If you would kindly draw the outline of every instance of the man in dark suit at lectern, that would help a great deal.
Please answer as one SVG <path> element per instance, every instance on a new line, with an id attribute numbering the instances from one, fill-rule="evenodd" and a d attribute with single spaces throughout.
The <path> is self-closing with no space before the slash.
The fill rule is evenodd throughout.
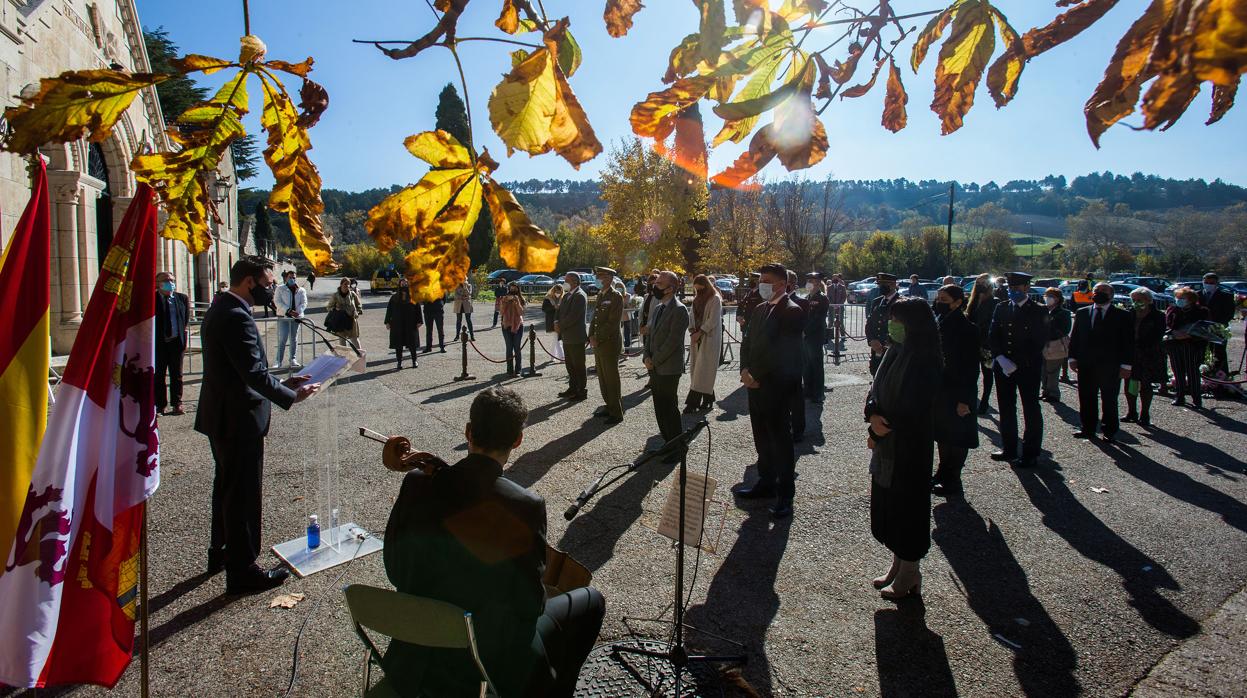
<path id="1" fill-rule="evenodd" d="M 283 569 L 263 571 L 255 564 L 260 552 L 264 439 L 269 429 L 271 402 L 286 410 L 318 391 L 319 384 L 306 384 L 308 376 L 294 376 L 282 382 L 270 375 L 263 343 L 252 315 L 252 306 L 266 307 L 272 299 L 274 287 L 273 262 L 262 257 L 248 256 L 237 261 L 230 270 L 230 289 L 217 295 L 205 316 L 202 329 L 204 375 L 194 430 L 208 436 L 216 467 L 212 496 L 212 522 L 208 564 L 209 573 L 226 571 L 226 591 L 231 594 L 261 591 L 281 585 L 289 574 Z"/>

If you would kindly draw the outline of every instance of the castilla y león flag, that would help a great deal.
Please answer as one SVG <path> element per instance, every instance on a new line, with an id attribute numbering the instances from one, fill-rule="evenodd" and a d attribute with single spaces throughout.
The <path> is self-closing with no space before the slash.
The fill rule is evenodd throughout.
<path id="1" fill-rule="evenodd" d="M 29 688 L 80 682 L 114 686 L 131 659 L 138 594 L 139 547 L 145 501 L 157 489 L 159 457 L 154 388 L 154 282 L 157 249 L 156 214 L 151 188 L 141 184 L 108 251 L 65 370 L 13 538 L 7 542 L 5 563 L 0 572 L 0 683 Z"/>

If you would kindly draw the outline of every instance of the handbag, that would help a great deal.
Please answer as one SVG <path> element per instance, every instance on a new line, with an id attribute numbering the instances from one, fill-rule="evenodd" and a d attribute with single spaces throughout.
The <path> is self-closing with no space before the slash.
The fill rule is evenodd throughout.
<path id="1" fill-rule="evenodd" d="M 1047 342 L 1044 347 L 1043 354 L 1045 360 L 1057 360 L 1066 359 L 1069 355 L 1070 338 L 1067 335 Z"/>
<path id="2" fill-rule="evenodd" d="M 353 325 L 353 320 L 346 312 L 340 309 L 332 309 L 327 315 L 324 324 L 325 328 L 331 332 L 342 332 L 349 331 Z"/>

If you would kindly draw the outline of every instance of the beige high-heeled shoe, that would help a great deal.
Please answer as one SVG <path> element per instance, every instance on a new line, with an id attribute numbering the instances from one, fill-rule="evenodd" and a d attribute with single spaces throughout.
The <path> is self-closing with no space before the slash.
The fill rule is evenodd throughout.
<path id="1" fill-rule="evenodd" d="M 918 561 L 910 561 L 900 560 L 899 570 L 888 587 L 881 589 L 881 596 L 886 599 L 897 600 L 905 598 L 912 595 L 916 596 L 921 594 L 921 575 Z"/>
<path id="2" fill-rule="evenodd" d="M 897 575 L 900 568 L 900 562 L 898 557 L 894 554 L 890 568 L 884 576 L 876 578 L 872 581 L 874 588 L 881 589 L 889 585 Z"/>

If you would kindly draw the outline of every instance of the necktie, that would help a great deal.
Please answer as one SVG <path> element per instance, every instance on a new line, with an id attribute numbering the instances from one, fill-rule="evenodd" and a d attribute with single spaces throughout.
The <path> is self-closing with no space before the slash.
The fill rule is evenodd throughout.
<path id="1" fill-rule="evenodd" d="M 656 327 L 661 318 L 666 307 L 666 303 L 660 303 L 656 311 L 655 316 L 654 323 Z"/>
<path id="2" fill-rule="evenodd" d="M 1098 306 L 1093 309 L 1091 328 L 1094 329 L 1097 325 L 1100 320 L 1101 310 Z"/>

